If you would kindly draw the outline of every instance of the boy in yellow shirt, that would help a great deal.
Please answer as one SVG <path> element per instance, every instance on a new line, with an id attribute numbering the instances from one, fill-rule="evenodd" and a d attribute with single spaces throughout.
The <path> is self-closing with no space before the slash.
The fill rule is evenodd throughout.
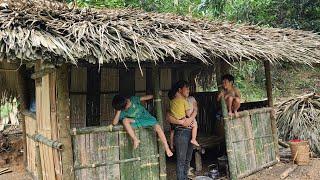
<path id="1" fill-rule="evenodd" d="M 190 91 L 188 86 L 184 84 L 184 87 L 180 87 L 172 88 L 168 94 L 170 100 L 169 105 L 169 111 L 172 116 L 177 119 L 180 120 L 190 116 L 195 109 L 197 105 L 196 106 L 196 101 L 193 97 L 189 97 L 189 93 Z M 196 139 L 198 126 L 197 125 L 196 119 L 195 118 L 192 124 L 189 128 L 192 128 L 192 137 L 190 142 L 195 145 L 199 147 L 199 144 Z M 174 129 L 170 129 L 170 148 L 173 149 Z"/>

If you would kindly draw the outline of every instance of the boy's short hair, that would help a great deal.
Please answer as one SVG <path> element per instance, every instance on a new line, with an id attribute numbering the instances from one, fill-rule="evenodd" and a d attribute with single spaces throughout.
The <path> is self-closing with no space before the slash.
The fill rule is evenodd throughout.
<path id="1" fill-rule="evenodd" d="M 127 103 L 127 100 L 124 96 L 120 95 L 115 95 L 113 98 L 112 103 L 112 107 L 117 110 L 124 110 Z"/>
<path id="2" fill-rule="evenodd" d="M 234 76 L 230 75 L 231 74 L 227 74 L 223 76 L 222 77 L 222 81 L 225 80 L 227 80 L 233 83 L 234 83 Z"/>

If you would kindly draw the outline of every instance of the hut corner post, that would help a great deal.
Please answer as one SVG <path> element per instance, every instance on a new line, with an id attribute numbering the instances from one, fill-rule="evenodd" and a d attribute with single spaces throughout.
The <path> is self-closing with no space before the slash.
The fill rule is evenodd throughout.
<path id="1" fill-rule="evenodd" d="M 160 94 L 160 83 L 159 85 L 160 79 L 160 75 L 159 68 L 155 66 L 153 67 L 152 68 L 152 78 L 154 94 L 154 103 L 156 116 L 162 128 L 163 128 L 163 121 L 162 106 Z M 166 164 L 165 153 L 163 147 L 160 147 L 161 145 L 159 147 L 159 155 L 160 175 L 160 179 L 162 180 L 166 180 L 167 175 L 166 172 Z M 159 144 L 161 143 L 159 142 L 158 142 Z"/>
<path id="2" fill-rule="evenodd" d="M 224 122 L 225 135 L 226 143 L 226 148 L 228 159 L 229 171 L 230 179 L 234 180 L 237 179 L 237 171 L 236 164 L 233 153 L 234 153 L 232 145 L 232 137 L 230 133 L 229 135 L 229 131 L 230 127 L 229 128 L 230 123 L 228 121 L 230 120 L 228 116 L 228 112 L 225 100 L 223 99 L 225 98 L 221 98 L 221 105 L 222 115 Z"/>
<path id="3" fill-rule="evenodd" d="M 264 64 L 266 80 L 266 87 L 268 102 L 268 106 L 272 108 L 274 107 L 273 104 L 272 87 L 271 70 L 271 65 L 269 61 L 265 61 Z M 278 144 L 278 135 L 276 122 L 274 109 L 271 114 L 271 125 L 274 142 L 275 153 L 276 157 L 277 160 L 280 161 L 280 158 Z"/>
<path id="4" fill-rule="evenodd" d="M 63 150 L 61 155 L 62 160 L 62 164 L 63 174 L 62 176 L 64 180 L 73 180 L 75 176 L 74 177 L 73 162 L 73 155 L 70 131 L 70 105 L 69 101 L 68 72 L 68 66 L 65 64 L 58 68 L 57 69 L 56 89 L 57 97 L 57 113 L 59 133 L 59 141 L 64 145 Z"/>

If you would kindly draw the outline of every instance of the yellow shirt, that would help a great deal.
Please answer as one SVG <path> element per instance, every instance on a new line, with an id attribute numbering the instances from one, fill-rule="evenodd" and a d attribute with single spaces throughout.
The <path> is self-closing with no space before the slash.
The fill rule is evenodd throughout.
<path id="1" fill-rule="evenodd" d="M 181 119 L 185 117 L 186 117 L 186 112 L 189 108 L 190 110 L 190 106 L 188 102 L 185 98 L 176 98 L 172 100 L 169 103 L 170 108 L 170 112 L 173 117 L 177 119 Z"/>

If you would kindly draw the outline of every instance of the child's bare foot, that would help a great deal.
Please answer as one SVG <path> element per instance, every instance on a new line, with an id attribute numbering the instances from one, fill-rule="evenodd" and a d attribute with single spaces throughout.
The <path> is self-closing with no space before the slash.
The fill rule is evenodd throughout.
<path id="1" fill-rule="evenodd" d="M 194 145 L 196 146 L 200 146 L 200 144 L 195 140 L 191 140 L 190 142 Z"/>
<path id="2" fill-rule="evenodd" d="M 234 114 L 232 112 L 228 112 L 228 116 L 232 117 L 231 116 Z"/>
<path id="3" fill-rule="evenodd" d="M 239 114 L 236 110 L 234 113 L 236 118 L 240 117 L 239 116 Z"/>
<path id="4" fill-rule="evenodd" d="M 133 144 L 135 150 L 139 145 L 140 143 L 140 140 L 136 139 L 134 141 L 133 139 Z"/>
<path id="5" fill-rule="evenodd" d="M 171 148 L 166 148 L 166 150 L 165 150 L 168 157 L 174 156 L 173 155 L 173 154 L 171 150 L 169 149 Z"/>
<path id="6" fill-rule="evenodd" d="M 170 149 L 173 153 L 174 149 L 174 146 L 170 144 Z"/>

